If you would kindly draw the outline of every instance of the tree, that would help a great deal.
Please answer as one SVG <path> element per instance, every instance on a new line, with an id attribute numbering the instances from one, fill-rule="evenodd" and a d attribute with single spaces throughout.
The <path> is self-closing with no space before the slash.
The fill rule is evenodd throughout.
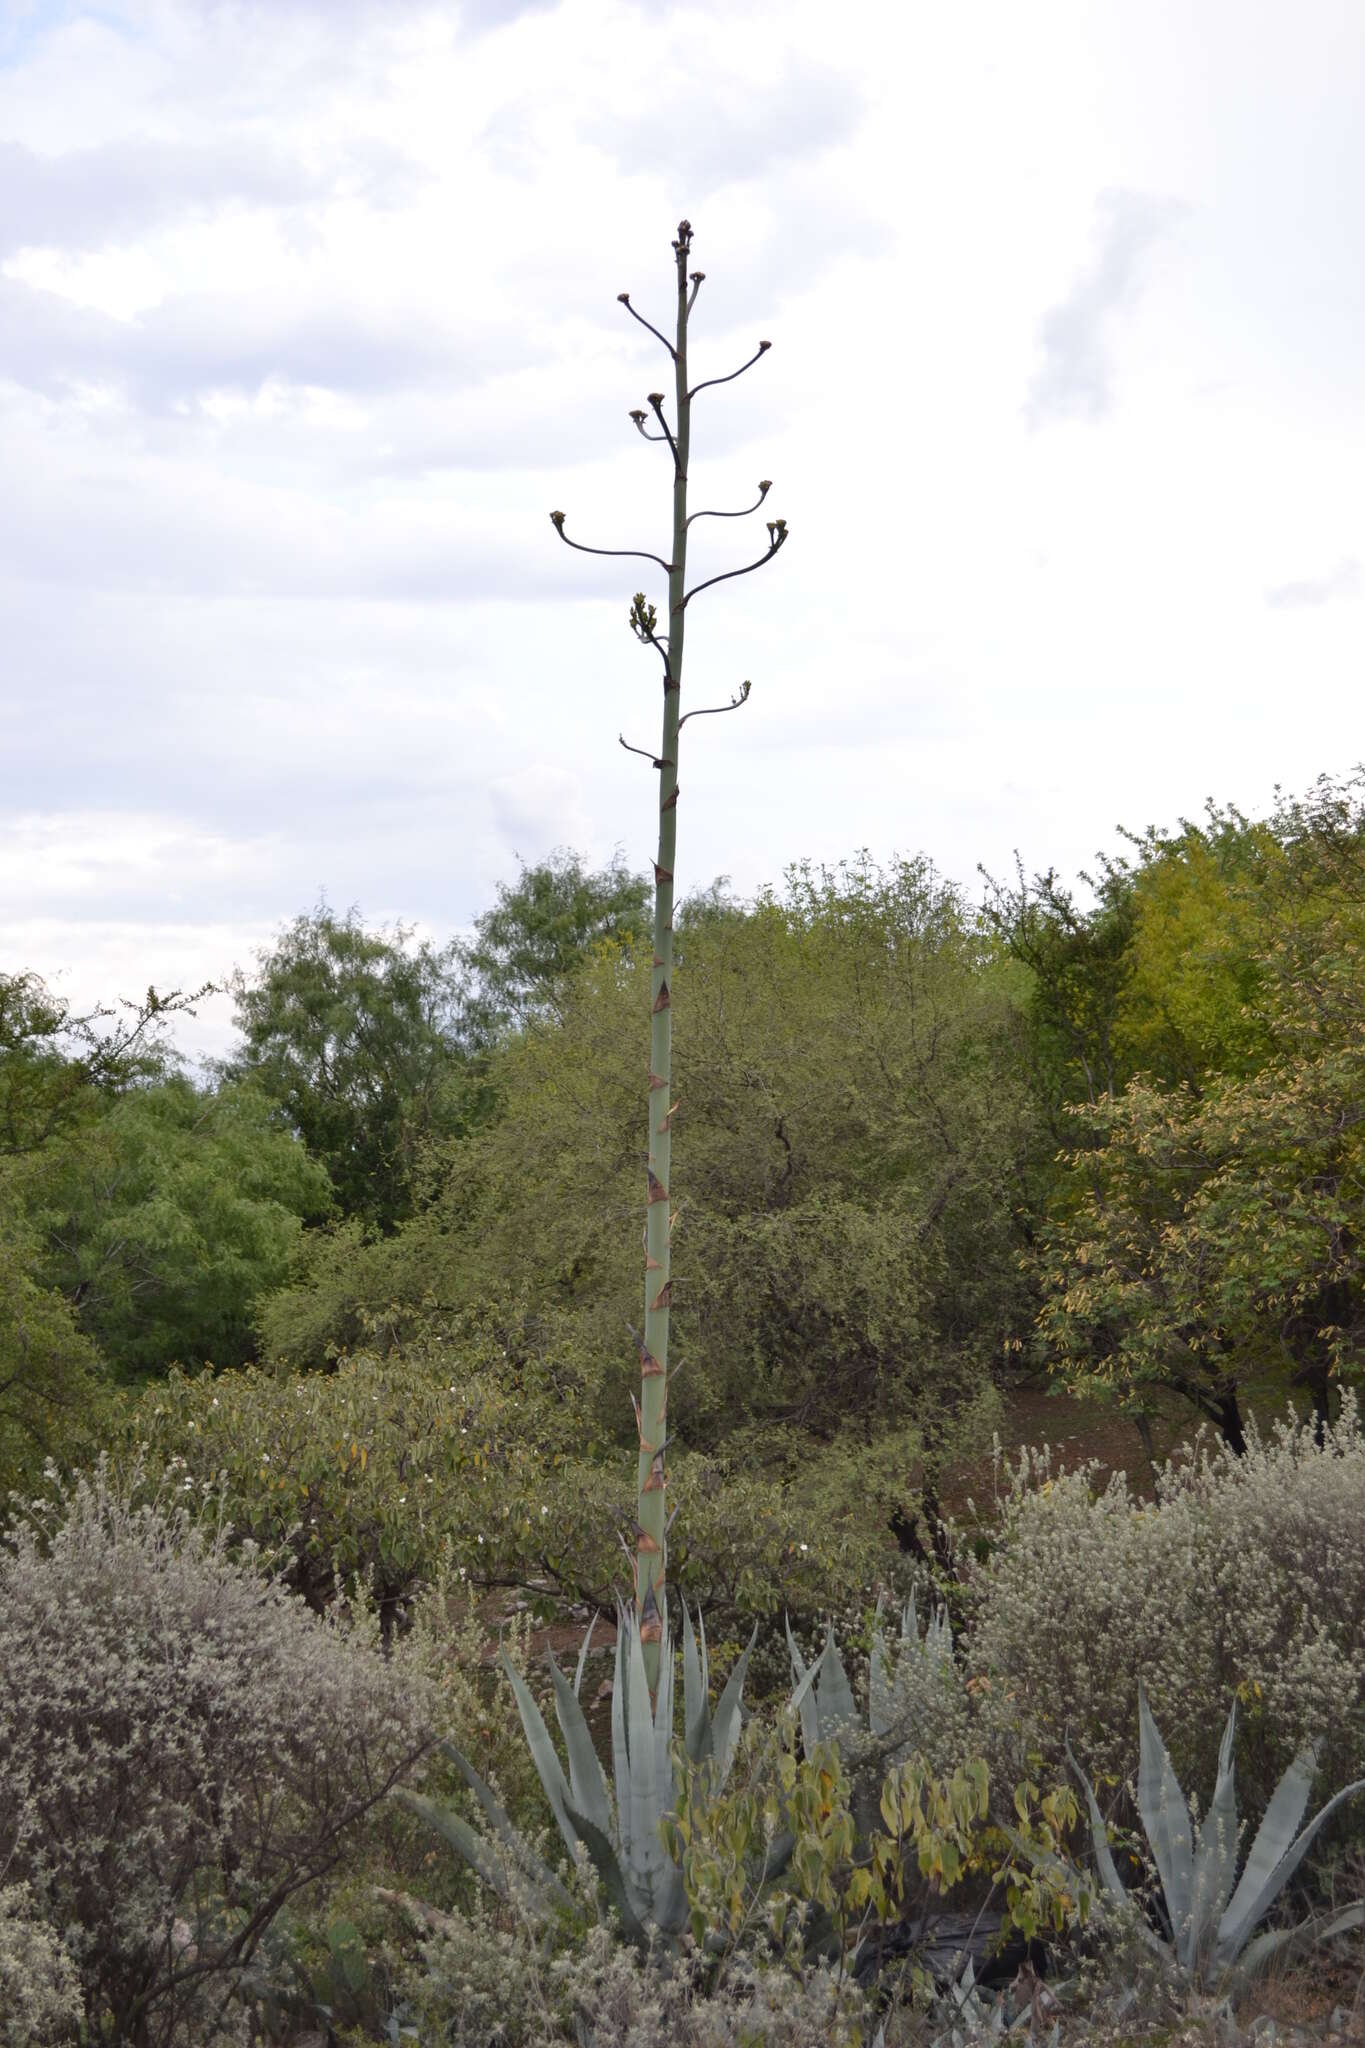
<path id="1" fill-rule="evenodd" d="M 284 1280 L 304 1221 L 321 1219 L 331 1206 L 327 1173 L 275 1119 L 267 1098 L 246 1085 L 227 1083 L 206 1091 L 174 1074 L 116 1098 L 98 1121 L 73 1133 L 10 1175 L 31 1233 L 29 1270 L 37 1286 L 60 1293 L 84 1337 L 120 1377 L 131 1378 L 163 1370 L 168 1363 L 237 1365 L 255 1354 L 252 1310 L 258 1297 Z"/>
<path id="2" fill-rule="evenodd" d="M 343 919 L 323 904 L 284 929 L 272 949 L 261 953 L 255 977 L 236 971 L 230 985 L 245 1046 L 222 1070 L 228 1078 L 249 1079 L 278 1106 L 288 1126 L 326 1167 L 341 1213 L 386 1232 L 411 1209 L 413 1175 L 422 1146 L 433 1132 L 459 1124 L 467 978 L 458 946 L 410 945 L 411 931 L 401 926 L 368 932 L 354 908 Z"/>
<path id="3" fill-rule="evenodd" d="M 1234 872 L 1213 998 L 1173 963 L 1164 1020 L 1198 1018 L 1220 1063 L 1175 1082 L 1142 1075 L 1080 1114 L 1085 1131 L 1039 1244 L 1040 1336 L 1052 1367 L 1073 1387 L 1105 1390 L 1142 1417 L 1157 1387 L 1174 1390 L 1212 1418 L 1235 1451 L 1244 1445 L 1241 1396 L 1259 1381 L 1291 1380 L 1309 1389 L 1320 1428 L 1330 1419 L 1333 1384 L 1359 1373 L 1365 1358 L 1365 898 L 1365 808 L 1360 777 L 1343 785 L 1320 783 L 1306 800 L 1281 801 L 1267 828 L 1241 828 L 1255 855 Z M 1219 980 L 1248 992 L 1241 1006 L 1218 996 Z M 1182 857 L 1197 876 L 1198 841 Z M 1165 853 L 1148 870 L 1168 874 Z"/>
<path id="4" fill-rule="evenodd" d="M 38 974 L 0 974 L 0 1158 L 18 1158 L 36 1153 L 74 1126 L 98 1116 L 107 1099 L 168 1069 L 175 1061 L 164 1036 L 166 1019 L 178 1014 L 195 1015 L 193 1004 L 214 990 L 212 983 L 189 995 L 178 991 L 163 997 L 150 987 L 141 1002 L 122 1000 L 116 1008 L 101 1005 L 86 1013 L 73 1013 L 67 1001 L 52 994 Z"/>
<path id="5" fill-rule="evenodd" d="M 631 947 L 642 942 L 649 928 L 648 877 L 628 871 L 618 853 L 606 869 L 592 873 L 575 851 L 560 848 L 534 867 L 523 862 L 516 884 L 499 884 L 495 905 L 476 920 L 474 941 L 463 949 L 464 962 L 478 982 L 469 1004 L 471 1029 L 485 1044 L 545 1011 L 560 983 L 603 941 Z"/>
<path id="6" fill-rule="evenodd" d="M 633 309 L 628 292 L 618 295 L 628 312 L 663 345 L 674 367 L 674 427 L 668 426 L 665 393 L 651 392 L 647 401 L 659 431 L 649 430 L 643 408 L 630 414 L 642 437 L 667 446 L 673 470 L 671 543 L 668 558 L 643 550 L 586 548 L 566 536 L 564 512 L 549 515 L 562 541 L 587 553 L 642 558 L 658 566 L 668 580 L 666 629 L 660 634 L 656 607 L 637 591 L 628 617 L 638 641 L 661 657 L 663 696 L 662 736 L 657 756 L 647 749 L 627 748 L 651 761 L 659 776 L 659 820 L 654 895 L 650 1061 L 648 1085 L 649 1153 L 647 1168 L 644 1335 L 639 1340 L 641 1371 L 634 1610 L 651 1689 L 657 1681 L 665 1581 L 666 1428 L 672 1212 L 669 1193 L 672 1119 L 679 1104 L 671 1100 L 671 1000 L 679 742 L 682 727 L 697 711 L 680 714 L 686 610 L 700 591 L 769 563 L 788 538 L 785 520 L 768 521 L 769 548 L 752 563 L 686 587 L 688 532 L 695 518 L 739 515 L 687 511 L 692 402 L 701 390 L 738 376 L 770 348 L 765 339 L 740 370 L 689 386 L 688 325 L 705 273 L 688 270 L 693 230 L 684 219 L 675 240 L 676 312 L 673 342 Z M 736 708 L 748 698 L 747 679 L 728 707 L 701 707 L 703 712 Z M 762 481 L 750 513 L 762 507 L 771 483 Z"/>
<path id="7" fill-rule="evenodd" d="M 0 1176 L 0 1489 L 7 1489 L 33 1474 L 48 1456 L 93 1453 L 109 1392 L 104 1365 L 64 1294 L 35 1277 L 42 1253 L 37 1234 L 14 1195 L 8 1176 Z"/>

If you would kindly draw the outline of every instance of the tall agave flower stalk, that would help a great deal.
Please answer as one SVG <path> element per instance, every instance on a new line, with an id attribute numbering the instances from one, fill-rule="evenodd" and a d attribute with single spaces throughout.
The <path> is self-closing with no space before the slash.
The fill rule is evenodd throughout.
<path id="1" fill-rule="evenodd" d="M 675 1214 L 670 1202 L 672 1121 L 680 1104 L 673 1099 L 671 1070 L 674 895 L 679 787 L 678 763 L 680 730 L 697 711 L 681 714 L 685 623 L 688 604 L 702 590 L 765 565 L 787 540 L 785 520 L 768 521 L 769 547 L 757 559 L 688 589 L 686 579 L 689 528 L 698 517 L 741 517 L 762 507 L 771 484 L 762 480 L 755 503 L 736 512 L 688 512 L 688 481 L 692 401 L 707 386 L 732 381 L 770 348 L 765 339 L 739 370 L 689 386 L 688 324 L 705 273 L 688 269 L 693 229 L 684 219 L 673 244 L 676 274 L 676 319 L 673 341 L 635 311 L 626 292 L 618 300 L 666 349 L 674 369 L 673 424 L 669 425 L 665 392 L 650 392 L 647 407 L 629 414 L 644 439 L 665 444 L 672 461 L 672 536 L 668 559 L 644 550 L 585 547 L 567 536 L 563 511 L 549 515 L 562 541 L 587 553 L 640 558 L 657 564 L 667 578 L 667 628 L 660 633 L 656 608 L 641 591 L 634 596 L 629 617 L 634 636 L 663 660 L 662 736 L 657 755 L 619 739 L 624 748 L 649 760 L 658 774 L 659 801 L 653 925 L 643 1337 L 638 1337 L 642 1389 L 635 1407 L 639 1441 L 634 1576 L 634 1614 L 651 1694 L 659 1682 L 660 1646 L 665 1630 L 668 1345 L 672 1280 L 670 1243 Z M 703 707 L 703 713 L 736 709 L 748 699 L 747 679 L 728 705 Z"/>

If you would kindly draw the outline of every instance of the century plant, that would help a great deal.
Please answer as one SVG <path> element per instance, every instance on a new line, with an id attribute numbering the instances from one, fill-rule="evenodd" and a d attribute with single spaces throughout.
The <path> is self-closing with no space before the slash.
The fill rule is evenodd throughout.
<path id="1" fill-rule="evenodd" d="M 660 1824 L 674 1813 L 679 1791 L 674 1733 L 674 1664 L 666 1618 L 660 1645 L 662 1680 L 651 1697 L 641 1639 L 623 1614 L 618 1617 L 612 1708 L 613 1800 L 578 1698 L 593 1629 L 586 1632 L 572 1684 L 549 1658 L 557 1714 L 568 1758 L 567 1776 L 539 1708 L 521 1675 L 503 1651 L 503 1667 L 514 1691 L 527 1741 L 561 1835 L 571 1856 L 585 1850 L 628 1938 L 644 1947 L 655 1933 L 670 1941 L 680 1933 L 688 1916 L 683 1876 L 664 1844 Z M 502 1848 L 501 1856 L 460 1817 L 412 1793 L 402 1795 L 502 1897 L 515 1891 L 546 1920 L 573 1904 L 563 1885 L 527 1847 L 477 1771 L 453 1744 L 441 1745 L 470 1786 Z M 710 1764 L 710 1782 L 718 1793 L 729 1774 L 739 1736 L 741 1692 L 755 1638 L 735 1662 L 713 1716 L 709 1704 L 709 1671 L 704 1626 L 698 1638 L 683 1607 L 684 1754 L 691 1765 Z"/>
<path id="2" fill-rule="evenodd" d="M 788 538 L 784 519 L 767 521 L 768 548 L 753 561 L 687 588 L 689 526 L 703 517 L 742 517 L 762 508 L 772 484 L 761 480 L 754 504 L 734 512 L 688 511 L 692 400 L 703 390 L 736 379 L 770 348 L 766 339 L 735 372 L 689 384 L 688 326 L 705 273 L 689 269 L 693 229 L 684 219 L 673 243 L 676 277 L 676 316 L 673 341 L 634 309 L 628 292 L 617 295 L 627 311 L 663 345 L 674 367 L 674 417 L 670 427 L 665 392 L 655 391 L 630 416 L 642 437 L 666 446 L 672 465 L 672 531 L 668 558 L 646 550 L 587 547 L 567 536 L 563 511 L 549 514 L 559 536 L 567 545 L 593 554 L 639 558 L 655 564 L 667 578 L 667 622 L 661 631 L 655 605 L 637 591 L 628 616 L 632 632 L 662 659 L 662 735 L 657 754 L 619 739 L 622 747 L 649 760 L 658 775 L 658 831 L 654 883 L 643 1336 L 637 1334 L 642 1388 L 636 1407 L 638 1449 L 633 1624 L 643 1647 L 645 1671 L 652 1696 L 660 1683 L 661 1644 L 666 1628 L 666 1472 L 669 1321 L 672 1285 L 670 1243 L 676 1213 L 670 1203 L 672 1120 L 680 1104 L 672 1098 L 671 1045 L 679 738 L 689 717 L 740 708 L 750 693 L 747 679 L 728 704 L 681 713 L 686 607 L 703 590 L 767 564 Z"/>
<path id="3" fill-rule="evenodd" d="M 650 760 L 660 779 L 654 898 L 643 1336 L 637 1332 L 642 1392 L 634 1404 L 639 1444 L 632 1605 L 618 1608 L 612 1723 L 615 1799 L 613 1805 L 578 1698 L 591 1629 L 583 1645 L 572 1686 L 550 1658 L 557 1713 L 568 1756 L 567 1776 L 531 1692 L 504 1654 L 529 1746 L 561 1834 L 572 1856 L 585 1849 L 629 1937 L 678 1934 L 687 1915 L 682 1875 L 665 1848 L 661 1826 L 678 1797 L 673 1744 L 674 1670 L 666 1603 L 668 1338 L 671 1294 L 671 1126 L 679 1105 L 671 1093 L 671 1024 L 679 737 L 688 717 L 739 708 L 750 696 L 746 679 L 729 704 L 680 713 L 686 608 L 698 592 L 769 562 L 788 537 L 784 520 L 768 521 L 768 548 L 755 561 L 687 587 L 688 528 L 699 517 L 741 517 L 762 507 L 771 485 L 762 481 L 754 504 L 734 513 L 687 510 L 692 404 L 700 390 L 735 379 L 770 348 L 765 339 L 738 371 L 689 385 L 687 325 L 705 274 L 688 270 L 692 230 L 684 219 L 674 243 L 677 297 L 675 339 L 671 342 L 620 294 L 620 303 L 667 349 L 674 366 L 674 419 L 670 427 L 663 391 L 648 394 L 657 432 L 642 408 L 629 415 L 644 438 L 667 445 L 672 463 L 672 536 L 668 558 L 644 550 L 596 548 L 569 539 L 562 510 L 549 515 L 562 541 L 586 553 L 646 559 L 667 577 L 668 618 L 661 632 L 656 607 L 637 591 L 628 614 L 631 630 L 662 661 L 662 736 L 658 754 L 619 742 Z M 553 1874 L 532 1857 L 477 1772 L 452 1746 L 448 1750 L 512 1862 L 505 1866 L 462 1819 L 416 1798 L 412 1804 L 495 1889 L 506 1888 L 506 1869 L 516 1869 L 521 1890 L 545 1914 L 568 1905 L 568 1896 Z M 712 1722 L 704 1630 L 699 1647 L 684 1608 L 684 1751 L 692 1764 L 711 1761 L 710 1784 L 720 1790 L 737 1740 L 741 1690 L 754 1640 L 734 1665 Z"/>
<path id="4" fill-rule="evenodd" d="M 1335 1810 L 1365 1787 L 1365 1778 L 1346 1786 L 1325 1803 L 1308 1825 L 1299 1830 L 1316 1768 L 1316 1749 L 1307 1744 L 1288 1766 L 1270 1800 L 1237 1880 L 1240 1838 L 1234 1782 L 1235 1698 L 1222 1737 L 1214 1794 L 1201 1822 L 1192 1827 L 1190 1809 L 1140 1684 L 1138 1806 L 1160 1882 L 1170 1939 L 1165 1942 L 1143 1922 L 1142 1933 L 1150 1946 L 1169 1957 L 1186 1980 L 1202 1990 L 1221 1985 L 1238 1988 L 1269 1956 L 1312 1925 L 1254 1932 Z M 1097 1871 L 1107 1892 L 1122 1903 L 1128 1895 L 1114 1862 L 1094 1789 L 1067 1746 L 1067 1756 L 1085 1794 Z M 1365 1924 L 1365 1902 L 1346 1909 L 1316 1933 L 1325 1936 Z M 1085 1881 L 1060 1865 L 1073 1896 L 1079 1897 Z M 1005 1830 L 1025 1853 L 1038 1860 L 1028 1844 L 1011 1830 Z"/>

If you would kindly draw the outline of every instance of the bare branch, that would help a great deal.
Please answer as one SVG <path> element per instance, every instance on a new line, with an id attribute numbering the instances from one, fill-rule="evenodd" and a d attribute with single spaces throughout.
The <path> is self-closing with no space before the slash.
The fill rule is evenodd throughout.
<path id="1" fill-rule="evenodd" d="M 627 311 L 643 326 L 647 328 L 665 347 L 671 358 L 676 359 L 676 350 L 663 334 L 635 310 L 630 301 L 629 293 L 620 293 L 617 300 L 626 306 Z"/>
<path id="2" fill-rule="evenodd" d="M 648 760 L 653 768 L 658 769 L 668 765 L 673 765 L 670 757 L 663 759 L 652 756 L 649 750 L 636 748 L 625 741 L 623 735 L 618 735 L 618 742 L 625 750 Z"/>
<path id="3" fill-rule="evenodd" d="M 694 709 L 679 720 L 679 731 L 685 725 L 689 718 L 699 715 L 719 715 L 741 707 L 748 699 L 751 692 L 751 682 L 745 678 L 738 692 L 727 705 Z"/>
<path id="4" fill-rule="evenodd" d="M 632 409 L 629 414 L 642 438 L 656 442 L 664 440 L 667 436 L 660 434 L 650 434 L 643 425 L 647 416 L 643 409 Z"/>
<path id="5" fill-rule="evenodd" d="M 620 556 L 647 559 L 656 563 L 668 574 L 671 565 L 655 554 L 646 551 L 605 549 L 592 547 L 570 540 L 562 529 L 566 515 L 561 511 L 555 511 L 549 515 L 561 539 L 567 545 L 578 550 L 604 556 Z"/>
<path id="6" fill-rule="evenodd" d="M 734 372 L 724 377 L 707 380 L 693 387 L 688 394 L 689 399 L 695 397 L 701 390 L 734 380 L 741 375 L 772 346 L 768 340 L 761 340 L 754 355 Z"/>
<path id="7" fill-rule="evenodd" d="M 787 526 L 785 520 L 767 522 L 771 538 L 769 550 L 763 556 L 742 568 L 716 576 L 696 586 L 684 595 L 683 608 L 700 592 L 720 582 L 753 572 L 771 560 L 787 539 Z"/>
<path id="8" fill-rule="evenodd" d="M 762 480 L 758 486 L 759 495 L 752 506 L 731 512 L 726 512 L 711 510 L 702 510 L 690 514 L 686 523 L 689 527 L 693 520 L 703 517 L 709 516 L 730 518 L 748 516 L 761 507 L 771 486 L 771 480 Z"/>
<path id="9" fill-rule="evenodd" d="M 680 467 L 677 448 L 663 413 L 664 393 L 652 393 L 647 395 L 649 404 L 653 410 L 673 454 L 675 463 L 675 473 Z"/>
<path id="10" fill-rule="evenodd" d="M 686 311 L 689 316 L 706 273 L 698 271 L 689 274 L 692 288 L 686 303 Z"/>

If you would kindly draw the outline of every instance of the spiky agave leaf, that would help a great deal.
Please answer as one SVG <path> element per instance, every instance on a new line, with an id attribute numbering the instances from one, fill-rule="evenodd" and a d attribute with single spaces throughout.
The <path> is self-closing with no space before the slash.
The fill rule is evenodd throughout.
<path id="1" fill-rule="evenodd" d="M 454 1762 L 476 1797 L 492 1829 L 507 1851 L 508 1864 L 520 1871 L 533 1905 L 547 1917 L 555 1908 L 570 1913 L 574 1905 L 566 1889 L 546 1866 L 531 1852 L 477 1770 L 452 1743 L 442 1742 L 439 1748 Z M 488 1847 L 460 1816 L 403 1787 L 396 1795 L 432 1827 L 504 1901 L 510 1897 L 506 1866 L 499 1864 L 489 1853 Z"/>
<path id="2" fill-rule="evenodd" d="M 812 1666 L 807 1666 L 791 1631 L 789 1617 L 784 1616 L 787 1639 L 793 1672 L 794 1686 L 791 1704 L 799 1714 L 804 1748 L 807 1756 L 812 1755 L 820 1740 L 819 1716 L 814 1690 L 823 1659 L 818 1657 Z"/>
<path id="3" fill-rule="evenodd" d="M 569 1801 L 574 1815 L 585 1816 L 604 1834 L 610 1834 L 611 1814 L 606 1782 L 576 1693 L 551 1657 L 548 1661 L 556 1697 L 556 1708 L 569 1762 Z"/>
<path id="4" fill-rule="evenodd" d="M 687 1754 L 692 1763 L 699 1763 L 712 1752 L 712 1731 L 709 1704 L 709 1668 L 703 1618 L 699 1609 L 700 1649 L 685 1602 L 683 1605 L 684 1740 Z"/>
<path id="5" fill-rule="evenodd" d="M 1127 1900 L 1127 1891 L 1118 1874 L 1109 1845 L 1106 1827 L 1090 1780 L 1075 1758 L 1067 1738 L 1064 1743 L 1065 1754 L 1071 1768 L 1081 1785 L 1086 1802 L 1096 1866 L 1107 1891 L 1120 1902 Z M 1153 1932 L 1143 1924 L 1151 1943 L 1158 1948 L 1162 1946 Z"/>
<path id="6" fill-rule="evenodd" d="M 1239 1833 L 1234 1780 L 1233 1750 L 1236 1722 L 1236 1702 L 1234 1698 L 1221 1743 L 1214 1795 L 1198 1830 L 1193 1869 L 1190 1918 L 1182 1939 L 1177 1945 L 1178 1958 L 1186 1968 L 1194 1968 L 1229 1901 L 1236 1875 Z"/>
<path id="7" fill-rule="evenodd" d="M 540 1710 L 524 1681 L 503 1650 L 500 1654 L 504 1670 L 512 1686 L 530 1751 L 557 1824 L 571 1856 L 575 1855 L 580 1838 L 571 1818 L 569 1809 L 573 1802 L 571 1790 Z"/>
<path id="8" fill-rule="evenodd" d="M 1352 1782 L 1327 1801 L 1308 1825 L 1291 1841 L 1304 1811 L 1316 1766 L 1316 1751 L 1310 1744 L 1293 1760 L 1276 1788 L 1253 1842 L 1242 1876 L 1221 1920 L 1212 1964 L 1217 1971 L 1234 1965 L 1254 1929 L 1304 1858 L 1317 1834 L 1341 1804 L 1365 1789 L 1365 1778 Z"/>
<path id="9" fill-rule="evenodd" d="M 879 1593 L 874 1617 L 869 1672 L 869 1725 L 874 1736 L 880 1737 L 890 1732 L 894 1716 L 891 1668 L 881 1621 L 883 1598 Z M 906 1644 L 907 1621 L 913 1610 L 913 1594 L 902 1619 L 901 1633 L 902 1655 Z"/>
<path id="10" fill-rule="evenodd" d="M 1147 1702 L 1145 1687 L 1139 1680 L 1140 1757 L 1138 1783 L 1138 1805 L 1160 1878 L 1174 1942 L 1178 1948 L 1191 1917 L 1193 1871 L 1191 1822 L 1188 1805 Z"/>
<path id="11" fill-rule="evenodd" d="M 737 1749 L 741 1725 L 742 1691 L 749 1664 L 757 1641 L 758 1626 L 755 1622 L 749 1642 L 736 1661 L 728 1677 L 716 1709 L 713 1724 L 713 1751 L 716 1761 L 716 1789 L 720 1789 L 726 1781 Z"/>
<path id="12" fill-rule="evenodd" d="M 666 1639 L 662 1641 L 658 1706 L 651 1705 L 642 1645 L 632 1611 L 622 1608 L 618 1616 L 616 1689 L 623 1695 L 619 1722 L 613 1697 L 614 1735 L 621 1870 L 637 1919 L 654 1922 L 663 1932 L 675 1932 L 681 1926 L 686 1904 L 681 1873 L 669 1856 L 660 1834 L 660 1823 L 674 1805 L 675 1790 L 672 1766 L 672 1651 Z"/>
<path id="13" fill-rule="evenodd" d="M 1269 1958 L 1290 1944 L 1307 1939 L 1323 1942 L 1330 1940 L 1334 1935 L 1365 1926 L 1365 1901 L 1341 1911 L 1324 1923 L 1309 1919 L 1293 1927 L 1266 1930 L 1249 1942 L 1223 1980 L 1231 1991 L 1240 1992 Z"/>
<path id="14" fill-rule="evenodd" d="M 857 1709 L 851 1684 L 836 1645 L 833 1627 L 831 1622 L 827 1627 L 827 1634 L 815 1690 L 821 1739 L 831 1739 L 841 1727 L 846 1728 L 856 1719 Z"/>

